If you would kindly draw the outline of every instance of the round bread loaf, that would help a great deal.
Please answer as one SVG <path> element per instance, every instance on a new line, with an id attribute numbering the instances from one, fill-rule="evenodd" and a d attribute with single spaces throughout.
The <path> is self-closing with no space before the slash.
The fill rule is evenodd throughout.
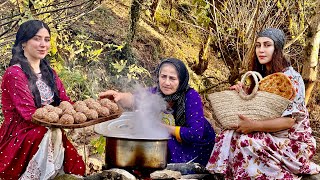
<path id="1" fill-rule="evenodd" d="M 271 93 L 273 93 L 279 95 L 283 97 L 291 100 L 295 98 L 296 93 L 292 83 L 288 76 L 287 77 L 284 73 L 278 72 L 279 73 L 274 73 L 267 76 L 262 79 L 259 83 L 259 90 L 264 91 Z"/>

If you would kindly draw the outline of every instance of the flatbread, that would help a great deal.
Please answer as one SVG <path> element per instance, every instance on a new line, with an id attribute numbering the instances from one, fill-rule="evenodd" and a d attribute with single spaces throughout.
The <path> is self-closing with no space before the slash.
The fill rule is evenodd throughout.
<path id="1" fill-rule="evenodd" d="M 273 93 L 281 96 L 290 100 L 294 99 L 296 92 L 294 87 L 289 77 L 284 74 L 285 73 L 274 73 L 267 76 L 262 79 L 259 83 L 259 90 L 264 91 L 271 93 Z"/>

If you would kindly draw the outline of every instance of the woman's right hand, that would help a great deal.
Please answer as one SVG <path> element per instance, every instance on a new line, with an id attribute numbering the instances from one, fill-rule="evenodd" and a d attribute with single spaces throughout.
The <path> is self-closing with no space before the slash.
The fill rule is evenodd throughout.
<path id="1" fill-rule="evenodd" d="M 238 83 L 234 85 L 229 88 L 230 90 L 234 90 L 238 92 L 238 94 L 243 87 L 243 83 L 239 82 Z"/>
<path id="2" fill-rule="evenodd" d="M 107 98 L 111 100 L 115 100 L 113 101 L 118 102 L 121 98 L 121 93 L 117 91 L 113 90 L 107 90 L 107 91 L 99 93 L 99 97 L 100 99 Z"/>
<path id="3" fill-rule="evenodd" d="M 100 99 L 107 98 L 111 100 L 113 100 L 121 106 L 121 107 L 126 108 L 131 108 L 133 107 L 134 99 L 133 95 L 130 93 L 124 92 L 120 92 L 113 90 L 107 90 L 107 91 L 99 93 L 99 97 Z"/>

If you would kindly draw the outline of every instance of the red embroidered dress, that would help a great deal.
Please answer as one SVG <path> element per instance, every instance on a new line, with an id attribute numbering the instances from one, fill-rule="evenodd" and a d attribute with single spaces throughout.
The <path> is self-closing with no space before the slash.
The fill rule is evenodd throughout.
<path id="1" fill-rule="evenodd" d="M 6 71 L 3 77 L 1 88 L 2 90 L 2 109 L 4 117 L 4 121 L 0 129 L 0 179 L 18 179 L 25 170 L 29 162 L 38 149 L 39 144 L 47 131 L 46 127 L 37 125 L 31 122 L 32 115 L 35 111 L 36 107 L 34 103 L 33 96 L 28 86 L 28 81 L 26 76 L 19 66 L 11 66 Z M 63 132 L 62 139 L 65 150 L 64 155 L 64 172 L 80 175 L 84 175 L 85 171 L 85 165 L 81 157 Z M 71 101 L 67 95 L 61 81 L 56 75 L 56 83 L 60 98 L 63 101 Z M 42 103 L 44 104 L 48 103 L 49 99 L 43 100 L 42 98 Z M 43 98 L 43 90 L 41 95 Z"/>

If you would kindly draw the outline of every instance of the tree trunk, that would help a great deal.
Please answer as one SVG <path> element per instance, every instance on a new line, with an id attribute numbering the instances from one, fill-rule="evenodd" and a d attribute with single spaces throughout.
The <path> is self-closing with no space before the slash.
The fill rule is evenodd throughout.
<path id="1" fill-rule="evenodd" d="M 312 93 L 312 91 L 315 85 L 319 68 L 318 65 L 319 59 L 318 61 L 319 55 L 320 34 L 320 15 L 319 11 L 319 7 L 317 13 L 312 19 L 309 31 L 311 35 L 307 38 L 306 54 L 307 55 L 305 56 L 310 58 L 304 62 L 304 64 L 302 72 L 302 76 L 304 80 L 306 83 L 306 92 L 305 103 L 308 104 L 310 98 Z"/>
<path id="2" fill-rule="evenodd" d="M 161 4 L 161 0 L 154 0 L 151 6 L 151 17 L 154 22 L 155 19 L 155 15 L 157 11 Z"/>
<path id="3" fill-rule="evenodd" d="M 129 65 L 137 63 L 136 62 L 136 61 L 132 54 L 131 45 L 135 35 L 138 22 L 140 18 L 140 16 L 141 6 L 144 0 L 132 0 L 131 6 L 129 19 L 130 19 L 129 31 L 127 35 L 126 44 L 124 47 L 124 50 L 123 50 L 126 55 Z"/>
<path id="4" fill-rule="evenodd" d="M 137 25 L 138 22 L 140 18 L 141 5 L 142 5 L 143 0 L 132 0 L 132 2 L 130 12 L 130 20 L 129 31 L 127 37 L 127 43 L 130 45 L 134 38 Z"/>
<path id="5" fill-rule="evenodd" d="M 207 36 L 206 43 L 202 43 L 199 51 L 198 60 L 197 62 L 193 62 L 189 64 L 190 68 L 198 75 L 202 75 L 205 70 L 207 70 L 208 66 L 208 57 L 210 46 L 212 39 L 212 37 L 210 33 Z"/>

